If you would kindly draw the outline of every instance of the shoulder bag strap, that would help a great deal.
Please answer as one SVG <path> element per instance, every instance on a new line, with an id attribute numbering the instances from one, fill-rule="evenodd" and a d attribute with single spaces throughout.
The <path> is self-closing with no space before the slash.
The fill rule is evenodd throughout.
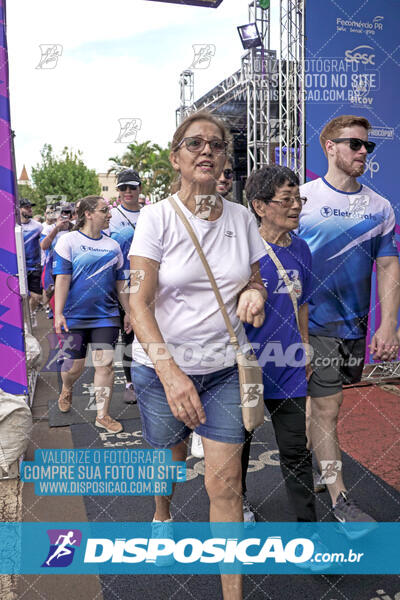
<path id="1" fill-rule="evenodd" d="M 123 217 L 127 220 L 134 230 L 135 232 L 135 226 L 125 214 L 120 210 L 118 206 L 116 207 L 117 209 Z"/>
<path id="2" fill-rule="evenodd" d="M 298 312 L 298 308 L 297 299 L 293 288 L 293 284 L 290 280 L 286 271 L 281 262 L 272 248 L 267 242 L 263 239 L 266 250 L 268 255 L 274 263 L 278 271 L 282 276 L 291 298 L 296 318 L 297 325 L 300 332 Z"/>
<path id="3" fill-rule="evenodd" d="M 168 199 L 173 208 L 183 223 L 193 242 L 205 269 L 208 276 L 226 325 L 229 333 L 231 344 L 234 346 L 235 350 L 239 350 L 239 343 L 231 323 L 224 303 L 221 295 L 210 267 L 201 247 L 194 231 L 185 215 L 172 196 L 168 198 Z"/>

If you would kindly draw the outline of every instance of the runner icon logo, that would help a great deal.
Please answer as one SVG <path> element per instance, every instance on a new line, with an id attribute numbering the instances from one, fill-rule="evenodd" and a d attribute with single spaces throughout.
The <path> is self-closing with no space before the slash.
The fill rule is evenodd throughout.
<path id="1" fill-rule="evenodd" d="M 75 548 L 80 546 L 82 538 L 82 532 L 79 530 L 57 529 L 47 530 L 50 542 L 50 546 L 48 554 L 42 566 L 43 567 L 51 567 L 56 568 L 69 566 L 72 562 L 74 557 Z"/>
<path id="2" fill-rule="evenodd" d="M 337 477 L 340 472 L 342 468 L 342 462 L 338 460 L 329 461 L 325 460 L 321 460 L 321 480 L 326 484 L 332 484 L 336 481 Z"/>
<path id="3" fill-rule="evenodd" d="M 130 273 L 130 287 L 127 291 L 133 294 L 134 294 L 138 292 L 140 288 L 141 282 L 144 280 L 145 276 L 145 271 L 140 269 L 136 270 L 131 270 Z M 129 278 L 127 281 L 129 282 Z"/>
<path id="4" fill-rule="evenodd" d="M 41 56 L 39 63 L 36 67 L 36 69 L 54 69 L 57 65 L 59 57 L 62 56 L 63 46 L 59 44 L 41 44 L 39 45 Z"/>
<path id="5" fill-rule="evenodd" d="M 369 205 L 369 197 L 366 195 L 358 195 L 354 196 L 349 196 L 349 206 L 348 210 L 352 218 L 362 218 L 365 214 L 366 209 Z"/>
<path id="6" fill-rule="evenodd" d="M 300 280 L 299 271 L 295 269 L 282 270 L 279 268 L 278 273 L 279 279 L 274 293 L 281 294 L 289 294 L 293 291 L 298 299 L 302 294 L 302 285 Z M 289 290 L 286 284 L 285 279 L 285 275 L 287 275 L 290 281 Z"/>
<path id="7" fill-rule="evenodd" d="M 118 119 L 120 130 L 117 138 L 114 143 L 133 143 L 136 139 L 138 130 L 140 130 L 142 125 L 142 120 L 139 118 L 122 118 Z"/>
<path id="8" fill-rule="evenodd" d="M 212 58 L 215 54 L 216 50 L 216 46 L 213 44 L 193 44 L 192 46 L 194 53 L 194 57 L 189 69 L 205 69 L 209 67 Z"/>
<path id="9" fill-rule="evenodd" d="M 242 406 L 250 408 L 257 406 L 259 401 L 263 401 L 263 384 L 248 384 L 242 383 L 244 395 L 243 395 Z"/>

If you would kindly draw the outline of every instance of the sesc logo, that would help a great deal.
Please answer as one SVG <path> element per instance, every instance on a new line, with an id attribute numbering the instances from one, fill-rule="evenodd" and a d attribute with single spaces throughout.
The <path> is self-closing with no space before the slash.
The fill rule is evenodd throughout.
<path id="1" fill-rule="evenodd" d="M 359 64 L 360 62 L 365 65 L 369 64 L 371 65 L 375 65 L 374 58 L 375 60 L 375 54 L 369 53 L 368 50 L 373 51 L 373 47 L 366 45 L 361 45 L 351 50 L 345 50 L 345 61 L 351 63 Z"/>
<path id="2" fill-rule="evenodd" d="M 325 206 L 320 209 L 320 212 L 323 217 L 329 217 L 331 216 L 333 212 L 332 208 L 328 206 Z"/>
<path id="3" fill-rule="evenodd" d="M 50 543 L 48 554 L 42 567 L 54 567 L 56 568 L 69 566 L 72 562 L 75 551 L 75 547 L 79 547 L 82 539 L 82 533 L 80 530 L 55 529 L 47 531 Z"/>

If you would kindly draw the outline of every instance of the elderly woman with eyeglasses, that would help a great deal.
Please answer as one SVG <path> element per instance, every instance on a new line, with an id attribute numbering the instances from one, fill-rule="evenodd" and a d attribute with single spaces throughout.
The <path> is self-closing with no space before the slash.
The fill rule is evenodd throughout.
<path id="1" fill-rule="evenodd" d="M 120 319 L 117 298 L 123 306 L 126 314 L 125 321 L 126 332 L 130 331 L 128 294 L 123 290 L 126 276 L 123 269 L 123 258 L 119 244 L 102 232 L 108 227 L 111 216 L 109 205 L 101 196 L 87 196 L 79 201 L 76 225 L 73 230 L 59 239 L 54 249 L 55 303 L 54 325 L 65 354 L 68 358 L 64 364 L 61 374 L 63 386 L 58 401 L 59 411 L 66 413 L 71 409 L 73 385 L 83 372 L 88 343 L 91 344 L 93 364 L 95 368 L 94 385 L 97 415 L 94 425 L 111 433 L 120 433 L 123 429 L 122 425 L 109 415 L 109 409 L 114 379 L 113 362 L 114 349 L 118 338 Z"/>
<path id="2" fill-rule="evenodd" d="M 307 244 L 292 232 L 298 227 L 301 210 L 306 199 L 301 197 L 299 191 L 299 180 L 296 174 L 287 167 L 276 165 L 270 165 L 252 173 L 246 184 L 247 199 L 259 222 L 261 237 L 280 261 L 277 265 L 269 254 L 260 260 L 261 277 L 269 294 L 264 309 L 268 316 L 260 329 L 246 325 L 247 335 L 255 350 L 260 364 L 263 368 L 264 400 L 271 417 L 280 454 L 281 467 L 289 499 L 298 521 L 316 521 L 311 455 L 306 446 L 306 408 L 307 380 L 311 374 L 308 358 L 308 299 L 311 293 L 311 254 Z M 243 453 L 243 487 L 246 492 L 245 478 L 248 465 L 251 435 L 247 435 Z"/>
<path id="3" fill-rule="evenodd" d="M 137 342 L 134 349 L 133 380 L 140 410 L 144 437 L 154 448 L 171 448 L 174 461 L 186 460 L 188 436 L 194 429 L 202 438 L 205 455 L 205 485 L 210 501 L 210 521 L 239 522 L 243 520 L 241 488 L 241 446 L 245 438 L 241 412 L 238 372 L 233 348 L 213 290 L 192 240 L 167 197 L 160 202 L 142 209 L 131 248 L 131 279 L 134 283 L 130 301 L 132 322 Z M 179 191 L 174 194 L 174 200 L 191 224 L 212 270 L 240 344 L 246 343 L 243 321 L 260 327 L 264 318 L 264 291 L 259 272 L 258 261 L 266 253 L 254 218 L 243 206 L 228 201 L 216 193 L 217 182 L 225 163 L 228 143 L 228 134 L 222 122 L 205 111 L 191 115 L 180 124 L 172 140 L 170 161 L 180 177 Z M 171 497 L 157 496 L 153 523 L 154 537 L 172 537 Z M 242 599 L 241 575 L 222 575 L 223 598 L 231 600 Z"/>

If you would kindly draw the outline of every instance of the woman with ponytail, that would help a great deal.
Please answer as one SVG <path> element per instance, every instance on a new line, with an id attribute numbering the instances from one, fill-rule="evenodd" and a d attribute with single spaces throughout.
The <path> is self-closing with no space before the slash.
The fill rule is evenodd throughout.
<path id="1" fill-rule="evenodd" d="M 53 272 L 56 277 L 55 288 L 55 311 L 54 324 L 56 332 L 70 349 L 67 362 L 68 370 L 63 370 L 61 374 L 63 385 L 58 401 L 58 406 L 61 412 L 67 412 L 71 409 L 73 385 L 83 372 L 88 343 L 92 344 L 92 358 L 95 369 L 94 384 L 97 412 L 95 426 L 104 429 L 110 433 L 117 433 L 123 430 L 122 425 L 110 416 L 109 412 L 113 383 L 113 360 L 114 350 L 118 337 L 120 321 L 118 306 L 118 298 L 126 314 L 124 326 L 128 333 L 130 328 L 128 296 L 124 291 L 125 279 L 122 254 L 118 243 L 102 232 L 109 227 L 110 211 L 107 202 L 100 196 L 87 196 L 79 201 L 79 205 L 76 224 L 71 232 L 64 235 L 56 244 L 54 267 Z"/>

